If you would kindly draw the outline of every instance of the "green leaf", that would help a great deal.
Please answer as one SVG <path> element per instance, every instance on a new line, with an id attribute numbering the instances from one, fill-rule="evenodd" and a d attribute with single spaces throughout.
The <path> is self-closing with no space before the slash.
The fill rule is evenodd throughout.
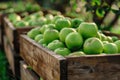
<path id="1" fill-rule="evenodd" d="M 99 8 L 96 10 L 96 15 L 99 17 L 104 17 L 105 11 L 103 9 Z"/>

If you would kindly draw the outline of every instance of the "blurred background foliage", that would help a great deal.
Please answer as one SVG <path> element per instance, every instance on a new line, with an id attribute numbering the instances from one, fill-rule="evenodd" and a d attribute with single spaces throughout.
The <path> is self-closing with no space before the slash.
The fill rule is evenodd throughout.
<path id="1" fill-rule="evenodd" d="M 120 17 L 119 19 L 120 15 L 120 0 L 38 0 L 38 1 L 41 5 L 42 6 L 47 9 L 51 9 L 49 8 L 55 9 L 60 11 L 66 15 L 72 17 L 79 17 L 85 20 L 86 21 L 92 21 L 90 22 L 94 21 L 99 27 L 99 29 L 110 30 L 112 29 L 110 28 L 116 27 L 120 29 L 118 26 L 119 25 L 120 27 L 120 19 L 119 21 Z"/>

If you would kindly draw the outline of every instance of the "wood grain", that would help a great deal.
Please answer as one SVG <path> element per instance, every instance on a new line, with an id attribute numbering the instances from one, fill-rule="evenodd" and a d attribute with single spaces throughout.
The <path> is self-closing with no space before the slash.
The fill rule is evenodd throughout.
<path id="1" fill-rule="evenodd" d="M 104 55 L 100 56 L 102 55 L 98 56 L 94 55 L 90 56 L 77 57 L 71 58 L 67 58 L 68 66 L 68 80 L 74 80 L 72 79 L 77 80 L 120 80 L 120 56 L 119 54 L 117 55 Z"/>
<path id="2" fill-rule="evenodd" d="M 11 46 L 14 48 L 17 53 L 19 53 L 19 48 L 20 47 L 19 44 L 20 46 L 19 41 L 20 34 L 24 34 L 33 28 L 34 27 L 28 27 L 28 26 L 20 28 L 15 28 L 11 22 L 9 21 L 7 17 L 4 17 L 3 21 L 4 19 L 4 27 L 6 36 L 7 36 Z"/>
<path id="3" fill-rule="evenodd" d="M 6 36 L 4 36 L 4 48 L 6 56 L 12 71 L 14 76 L 17 78 L 19 78 L 20 74 L 20 66 L 19 62 L 21 59 L 19 55 L 15 53 L 14 49 L 12 49 L 12 47 L 10 45 Z"/>
<path id="4" fill-rule="evenodd" d="M 47 49 L 38 44 L 37 43 L 26 36 L 24 35 L 22 35 L 20 39 L 20 44 L 21 42 L 20 49 L 20 54 L 21 56 L 26 62 L 27 63 L 31 66 L 32 66 L 34 71 L 40 75 L 38 76 L 40 76 L 45 80 L 65 80 L 66 78 L 66 63 L 65 58 L 59 55 L 57 55 L 51 51 L 50 51 Z"/>
<path id="5" fill-rule="evenodd" d="M 20 61 L 20 70 L 21 76 L 21 80 L 39 80 L 39 77 L 34 71 L 27 68 L 28 66 L 24 61 Z"/>

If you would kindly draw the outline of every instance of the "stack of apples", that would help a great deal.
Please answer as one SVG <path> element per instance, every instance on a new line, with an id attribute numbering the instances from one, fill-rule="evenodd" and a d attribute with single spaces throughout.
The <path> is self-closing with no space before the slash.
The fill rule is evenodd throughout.
<path id="1" fill-rule="evenodd" d="M 106 36 L 101 32 L 98 29 L 96 24 L 91 22 L 85 22 L 82 20 L 78 18 L 70 19 L 72 18 L 65 17 L 61 15 L 56 15 L 58 16 L 54 16 L 52 20 L 47 24 L 44 24 L 43 26 L 35 28 L 31 30 L 27 33 L 28 37 L 34 40 L 38 43 L 44 47 L 48 48 L 48 49 L 53 51 L 57 54 L 64 56 L 71 56 L 76 57 L 86 55 L 91 55 L 110 54 L 115 54 L 120 52 L 120 40 L 118 40 L 118 38 L 114 36 L 113 37 L 107 36 Z"/>
<path id="2" fill-rule="evenodd" d="M 48 14 L 44 16 L 44 13 L 41 11 L 40 11 L 30 14 L 26 14 L 28 13 L 24 14 L 24 17 L 22 17 L 19 15 L 15 13 L 12 13 L 8 15 L 8 19 L 9 19 L 11 23 L 12 21 L 12 23 L 16 28 L 25 27 L 32 26 L 33 27 L 38 26 L 42 26 L 42 25 L 50 23 L 50 22 L 53 18 L 53 15 L 52 14 Z M 22 16 L 22 13 L 21 14 Z"/>

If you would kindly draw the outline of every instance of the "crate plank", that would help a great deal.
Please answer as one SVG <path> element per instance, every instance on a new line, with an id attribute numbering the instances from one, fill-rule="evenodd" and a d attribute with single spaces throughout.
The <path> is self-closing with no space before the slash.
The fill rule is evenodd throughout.
<path id="1" fill-rule="evenodd" d="M 67 69 L 68 67 L 68 80 L 74 80 L 72 79 L 79 80 L 119 80 L 120 78 L 120 56 L 119 54 L 117 55 L 101 55 L 95 56 L 97 55 L 87 56 L 79 57 L 67 58 L 68 65 Z"/>
<path id="2" fill-rule="evenodd" d="M 19 62 L 21 59 L 19 55 L 15 54 L 15 52 L 11 47 L 9 44 L 8 40 L 7 39 L 5 35 L 4 38 L 4 48 L 6 56 L 12 71 L 14 76 L 17 78 L 19 78 L 20 74 L 20 67 L 19 64 L 20 66 Z"/>
<path id="3" fill-rule="evenodd" d="M 66 78 L 66 63 L 65 58 L 59 55 L 57 55 L 51 51 L 51 52 L 49 51 L 45 48 L 36 43 L 32 40 L 30 39 L 26 36 L 22 35 L 23 38 L 20 38 L 20 43 L 24 43 L 20 45 L 20 53 L 21 57 L 25 60 L 28 65 L 32 66 L 34 71 L 40 75 L 44 80 L 65 80 Z"/>
<path id="4" fill-rule="evenodd" d="M 9 21 L 7 17 L 4 17 L 3 21 L 4 19 L 4 28 L 6 36 L 7 36 L 11 46 L 13 47 L 13 50 L 14 48 L 16 52 L 19 53 L 19 44 L 20 46 L 19 42 L 19 38 L 20 34 L 23 34 L 32 29 L 34 27 L 25 27 L 19 28 L 15 28 L 11 22 Z"/>
<path id="5" fill-rule="evenodd" d="M 20 68 L 21 80 L 39 80 L 39 77 L 34 71 L 27 68 L 28 66 L 24 61 L 20 61 Z"/>

